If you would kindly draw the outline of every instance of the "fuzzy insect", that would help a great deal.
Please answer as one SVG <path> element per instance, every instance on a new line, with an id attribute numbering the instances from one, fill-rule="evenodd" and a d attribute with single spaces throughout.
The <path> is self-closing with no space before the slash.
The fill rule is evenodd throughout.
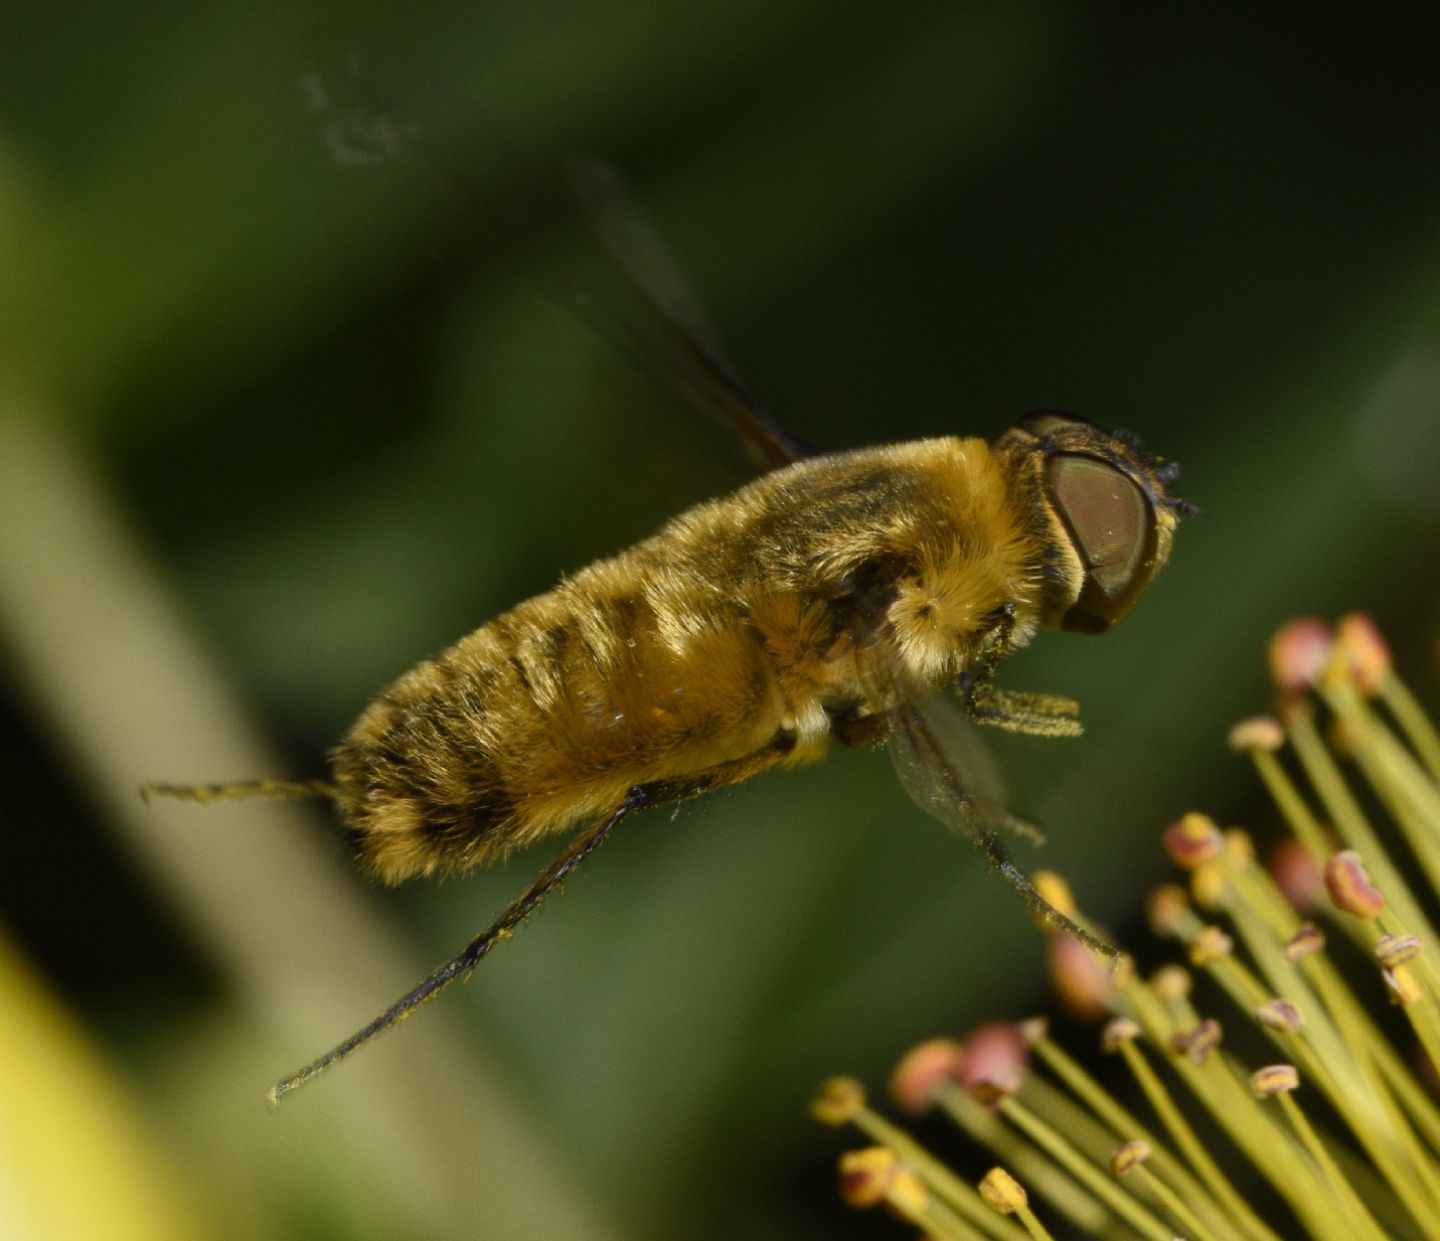
<path id="1" fill-rule="evenodd" d="M 1125 616 L 1168 557 L 1178 516 L 1192 509 L 1169 491 L 1178 470 L 1145 452 L 1136 439 L 1057 412 L 1032 413 L 996 440 L 946 437 L 830 455 L 810 455 L 755 408 L 723 362 L 705 326 L 668 273 L 663 288 L 626 265 L 701 388 L 706 404 L 746 438 L 771 471 L 731 494 L 682 513 L 651 537 L 506 612 L 404 675 L 370 704 L 334 752 L 328 781 L 151 786 L 150 792 L 189 798 L 318 795 L 333 801 L 366 870 L 388 883 L 486 865 L 545 837 L 582 828 L 549 867 L 494 923 L 372 1023 L 271 1089 L 272 1102 L 324 1070 L 468 972 L 631 814 L 821 758 L 833 738 L 850 747 L 889 743 L 907 790 L 923 807 L 974 842 L 1036 912 L 1102 951 L 1113 951 L 1049 906 L 1000 848 L 997 831 L 1028 826 L 1010 817 L 989 784 L 962 717 L 1018 732 L 1052 736 L 1079 733 L 1078 705 L 1070 699 L 998 689 L 995 670 L 1042 627 L 1101 634 Z M 932 693 L 951 682 L 959 698 Z M 658 260 L 647 241 L 646 271 Z"/>

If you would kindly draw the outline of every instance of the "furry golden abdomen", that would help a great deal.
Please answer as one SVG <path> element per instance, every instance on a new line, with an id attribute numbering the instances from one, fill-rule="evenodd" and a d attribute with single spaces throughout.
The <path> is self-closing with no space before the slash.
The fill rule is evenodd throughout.
<path id="1" fill-rule="evenodd" d="M 698 771 L 762 749 L 785 724 L 788 712 L 762 638 L 739 607 L 667 577 L 662 566 L 647 563 L 644 545 L 623 556 L 588 568 L 556 589 L 520 605 L 402 677 L 371 704 L 332 756 L 340 806 L 367 869 L 386 881 L 471 868 L 614 807 L 635 785 Z M 649 587 L 636 592 L 637 572 Z"/>

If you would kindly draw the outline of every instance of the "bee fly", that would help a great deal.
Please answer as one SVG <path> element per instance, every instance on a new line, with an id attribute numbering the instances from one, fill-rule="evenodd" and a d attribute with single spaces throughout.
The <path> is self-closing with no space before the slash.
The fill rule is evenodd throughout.
<path id="1" fill-rule="evenodd" d="M 650 310 L 673 365 L 684 366 L 690 394 L 740 433 L 769 471 L 733 493 L 683 512 L 649 538 L 497 617 L 379 693 L 332 754 L 329 780 L 150 787 L 147 792 L 203 800 L 247 796 L 319 796 L 332 801 L 367 872 L 387 883 L 486 866 L 544 837 L 580 829 L 538 879 L 481 934 L 363 1029 L 271 1089 L 272 1102 L 329 1067 L 471 970 L 635 811 L 694 798 L 769 770 L 818 761 L 833 738 L 848 746 L 889 745 L 906 789 L 929 812 L 972 841 L 1039 915 L 1105 953 L 1114 951 L 1049 906 L 1001 848 L 997 832 L 1020 827 L 989 788 L 966 719 L 1022 733 L 1056 737 L 1080 732 L 1077 702 L 1052 695 L 1007 691 L 994 684 L 998 666 L 1042 627 L 1098 635 L 1124 617 L 1168 558 L 1178 516 L 1194 510 L 1170 491 L 1178 468 L 1147 453 L 1135 438 L 1060 412 L 1030 413 L 995 441 L 949 437 L 814 456 L 760 412 L 744 393 L 658 244 L 639 229 L 603 172 L 586 170 L 600 236 Z"/>

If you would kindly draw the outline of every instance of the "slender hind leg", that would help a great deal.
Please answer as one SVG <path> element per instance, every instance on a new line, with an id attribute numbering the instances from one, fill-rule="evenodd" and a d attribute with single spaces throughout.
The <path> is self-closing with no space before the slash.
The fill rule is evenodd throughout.
<path id="1" fill-rule="evenodd" d="M 495 944 L 508 937 L 541 904 L 547 895 L 603 844 L 620 821 L 646 803 L 643 786 L 632 790 L 614 811 L 571 842 L 534 883 L 485 930 L 470 941 L 461 952 L 437 968 L 405 996 L 344 1041 L 272 1087 L 266 1098 L 273 1107 L 283 1096 L 340 1061 L 376 1035 L 405 1018 L 455 980 L 471 971 Z"/>
<path id="2" fill-rule="evenodd" d="M 324 780 L 292 781 L 276 779 L 260 779 L 240 782 L 197 785 L 184 785 L 164 783 L 148 783 L 140 787 L 141 798 L 147 802 L 156 796 L 205 803 L 220 800 L 236 800 L 253 797 L 276 798 L 295 798 L 318 797 L 334 799 L 337 792 L 335 786 Z"/>
<path id="3" fill-rule="evenodd" d="M 606 841 L 616 826 L 627 816 L 645 807 L 691 799 L 711 790 L 743 780 L 772 765 L 793 747 L 793 738 L 782 735 L 754 754 L 681 777 L 633 787 L 611 813 L 572 841 L 517 900 L 510 904 L 488 928 L 473 938 L 457 955 L 438 967 L 417 986 L 355 1034 L 271 1088 L 267 1099 L 274 1107 L 283 1096 L 351 1054 L 370 1039 L 404 1019 L 454 981 L 468 974 L 496 944 L 509 937 L 580 864 Z"/>

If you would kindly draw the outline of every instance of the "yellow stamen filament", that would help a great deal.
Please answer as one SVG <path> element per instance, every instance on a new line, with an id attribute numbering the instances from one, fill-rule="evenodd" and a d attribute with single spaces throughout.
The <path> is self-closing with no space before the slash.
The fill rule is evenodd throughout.
<path id="1" fill-rule="evenodd" d="M 1173 1231 L 1121 1188 L 1115 1181 L 1091 1163 L 1040 1117 L 1013 1096 L 1004 1100 L 1000 1106 L 1006 1118 L 1144 1237 L 1156 1241 L 1171 1241 Z"/>
<path id="2" fill-rule="evenodd" d="M 875 1142 L 888 1148 L 921 1179 L 926 1188 L 968 1223 L 994 1241 L 1014 1241 L 1014 1225 L 997 1216 L 985 1206 L 977 1190 L 957 1176 L 944 1164 L 908 1134 L 866 1105 L 860 1105 L 851 1118 L 851 1122 Z"/>
<path id="3" fill-rule="evenodd" d="M 1152 1147 L 1150 1161 L 1167 1181 L 1179 1186 L 1188 1201 L 1206 1205 L 1209 1214 L 1220 1214 L 1219 1206 L 1188 1168 L 1151 1134 L 1146 1127 L 1057 1044 L 1048 1038 L 1035 1042 L 1033 1050 L 1073 1093 L 1101 1119 L 1115 1136 L 1131 1135 Z M 1033 1089 L 1036 1082 L 1027 1082 L 1027 1088 Z"/>
<path id="4" fill-rule="evenodd" d="M 1215 1233 L 1211 1232 L 1175 1191 L 1144 1164 L 1135 1164 L 1131 1173 L 1153 1193 L 1192 1241 L 1219 1241 Z"/>
<path id="5" fill-rule="evenodd" d="M 1201 984 L 1192 997 L 1191 970 L 1174 963 L 1144 980 L 1129 967 L 1110 980 L 1096 1005 L 1115 1014 L 1102 1041 L 1119 1053 L 1159 1119 L 1160 1141 L 1050 1038 L 1044 1022 L 1026 1023 L 1025 1038 L 1037 1070 L 972 1096 L 944 1073 L 922 1092 L 1001 1161 L 975 1193 L 904 1134 L 860 1103 L 850 1119 L 915 1171 L 886 1189 L 891 1207 L 942 1241 L 958 1238 L 1047 1238 L 1022 1183 L 1082 1236 L 1130 1235 L 1158 1241 L 1281 1241 L 1221 1170 L 1237 1150 L 1283 1199 L 1298 1220 L 1276 1225 L 1308 1241 L 1384 1241 L 1389 1236 L 1431 1235 L 1440 1216 L 1440 1108 L 1374 1016 L 1386 997 L 1403 1008 L 1419 1046 L 1440 1066 L 1440 976 L 1434 931 L 1409 882 L 1440 890 L 1440 736 L 1390 668 L 1383 641 L 1364 617 L 1343 621 L 1329 665 L 1286 695 L 1275 718 L 1250 720 L 1232 730 L 1232 745 L 1247 754 L 1303 847 L 1328 866 L 1327 885 L 1340 906 L 1315 912 L 1369 953 L 1381 977 L 1354 986 L 1343 977 L 1318 928 L 1308 926 L 1256 855 L 1249 835 L 1193 814 L 1167 830 L 1166 846 L 1190 868 L 1190 895 L 1171 883 L 1149 901 L 1152 931 L 1183 943 L 1196 977 L 1203 968 L 1246 1021 L 1258 1022 L 1285 1061 L 1250 1072 L 1225 1036 L 1234 1017 L 1207 1011 L 1215 991 Z M 1420 864 L 1387 857 L 1354 789 L 1357 769 L 1367 807 L 1377 798 Z M 1301 1083 L 1318 1088 L 1341 1123 L 1322 1140 L 1294 1093 Z M 1169 1075 L 1182 1081 L 1234 1145 L 1201 1140 L 1182 1109 L 1194 1110 Z M 1311 898 L 1306 862 L 1290 842 L 1275 862 L 1297 900 Z M 1045 892 L 1076 921 L 1088 926 L 1063 881 L 1047 876 Z M 1303 790 L 1285 772 L 1287 739 L 1304 774 Z"/>
<path id="6" fill-rule="evenodd" d="M 1265 1225 L 1231 1184 L 1199 1139 L 1138 1047 L 1132 1042 L 1126 1042 L 1119 1047 L 1127 1066 L 1190 1167 L 1238 1226 L 1250 1237 L 1278 1241 L 1278 1236 Z"/>
<path id="7" fill-rule="evenodd" d="M 1321 1170 L 1324 1181 L 1337 1197 L 1355 1227 L 1361 1229 L 1360 1233 L 1347 1235 L 1372 1238 L 1376 1241 L 1387 1241 L 1386 1235 L 1339 1169 L 1290 1093 L 1287 1091 L 1279 1095 L 1279 1102 L 1301 1143 Z"/>

